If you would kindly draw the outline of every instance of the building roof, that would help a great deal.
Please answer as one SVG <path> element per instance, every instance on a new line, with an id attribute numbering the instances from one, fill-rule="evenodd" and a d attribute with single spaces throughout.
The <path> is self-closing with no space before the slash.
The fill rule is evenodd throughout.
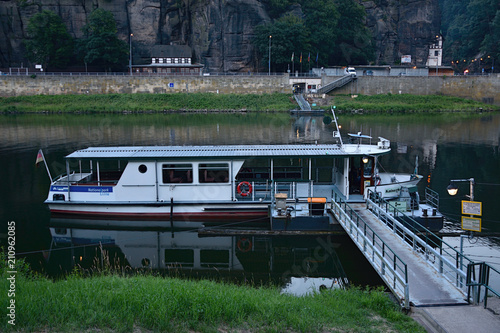
<path id="1" fill-rule="evenodd" d="M 123 147 L 91 147 L 73 152 L 65 157 L 72 159 L 152 159 L 210 159 L 233 158 L 266 157 L 266 158 L 279 157 L 319 157 L 356 155 L 362 155 L 367 154 L 374 155 L 387 153 L 391 149 L 380 149 L 375 145 L 345 145 L 342 147 L 335 144 L 303 144 L 301 145 L 230 145 L 214 146 L 151 146 L 137 147 L 133 146 Z"/>
<path id="2" fill-rule="evenodd" d="M 151 50 L 151 57 L 156 58 L 192 58 L 192 51 L 190 47 L 186 45 L 154 45 Z"/>

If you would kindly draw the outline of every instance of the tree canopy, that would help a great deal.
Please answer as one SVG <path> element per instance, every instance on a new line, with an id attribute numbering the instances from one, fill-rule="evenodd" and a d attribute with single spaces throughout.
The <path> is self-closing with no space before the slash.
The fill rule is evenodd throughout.
<path id="1" fill-rule="evenodd" d="M 111 12 L 101 9 L 96 9 L 90 14 L 88 24 L 83 27 L 83 31 L 86 37 L 82 39 L 78 42 L 78 47 L 79 53 L 85 63 L 101 66 L 105 70 L 121 70 L 127 62 L 128 50 L 127 44 L 123 41 L 118 39 L 116 35 L 117 32 L 116 23 Z"/>
<path id="2" fill-rule="evenodd" d="M 270 15 L 273 20 L 269 23 L 256 28 L 256 37 L 254 42 L 262 60 L 260 68 L 267 64 L 268 58 L 268 37 L 272 35 L 272 48 L 271 57 L 273 70 L 285 71 L 289 66 L 296 69 L 302 68 L 306 70 L 313 66 L 344 65 L 366 63 L 373 59 L 373 50 L 370 32 L 364 25 L 365 15 L 364 8 L 352 0 L 269 0 L 267 4 Z M 296 8 L 295 4 L 299 4 L 302 14 Z M 348 17 L 348 20 L 341 20 L 340 17 Z"/>
<path id="3" fill-rule="evenodd" d="M 65 68 L 73 58 L 74 41 L 67 31 L 67 29 L 60 16 L 49 10 L 44 10 L 34 15 L 29 21 L 26 32 L 28 38 L 24 42 L 26 47 L 28 59 L 34 63 L 40 64 L 45 68 L 49 66 L 59 68 Z"/>
<path id="4" fill-rule="evenodd" d="M 500 62 L 500 49 L 499 45 L 500 35 L 500 2 L 497 0 L 440 0 L 442 12 L 442 31 L 444 38 L 444 46 L 445 62 L 447 63 L 459 61 L 459 69 L 471 66 L 471 60 L 479 59 L 483 58 L 481 67 L 491 68 L 494 59 Z"/>

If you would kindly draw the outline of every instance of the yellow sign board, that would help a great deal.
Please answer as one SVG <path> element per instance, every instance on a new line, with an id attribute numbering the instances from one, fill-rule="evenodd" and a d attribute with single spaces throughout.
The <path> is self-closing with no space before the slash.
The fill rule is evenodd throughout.
<path id="1" fill-rule="evenodd" d="M 462 214 L 471 215 L 481 216 L 482 214 L 482 202 L 470 201 L 462 201 Z"/>
<path id="2" fill-rule="evenodd" d="M 472 231 L 481 232 L 481 219 L 479 218 L 470 217 L 462 216 L 462 229 L 464 230 L 468 230 Z"/>

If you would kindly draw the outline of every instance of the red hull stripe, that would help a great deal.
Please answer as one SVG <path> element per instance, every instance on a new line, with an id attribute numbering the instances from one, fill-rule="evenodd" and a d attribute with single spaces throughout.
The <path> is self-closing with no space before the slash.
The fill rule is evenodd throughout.
<path id="1" fill-rule="evenodd" d="M 263 210 L 261 211 L 248 211 L 228 212 L 213 212 L 191 213 L 174 213 L 172 217 L 174 221 L 219 221 L 223 220 L 238 221 L 242 221 L 252 219 L 268 218 L 267 210 Z M 113 217 L 134 218 L 149 218 L 170 220 L 170 213 L 131 213 L 109 212 L 92 212 L 86 211 L 64 210 L 51 209 L 51 213 L 68 215 L 91 216 Z"/>

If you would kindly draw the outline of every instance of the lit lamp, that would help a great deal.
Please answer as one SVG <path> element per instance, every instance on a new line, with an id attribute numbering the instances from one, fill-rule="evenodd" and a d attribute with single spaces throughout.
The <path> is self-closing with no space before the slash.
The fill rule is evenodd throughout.
<path id="1" fill-rule="evenodd" d="M 474 201 L 474 186 L 475 182 L 473 177 L 469 179 L 460 179 L 452 180 L 451 179 L 450 184 L 447 188 L 449 195 L 453 196 L 457 194 L 458 192 L 458 188 L 455 184 L 455 182 L 469 182 L 470 184 L 470 194 L 466 196 L 468 196 L 470 201 Z"/>
<path id="2" fill-rule="evenodd" d="M 368 156 L 364 155 L 366 156 L 363 156 L 362 161 L 364 164 L 368 163 L 369 159 Z"/>
<path id="3" fill-rule="evenodd" d="M 447 190 L 449 194 L 449 195 L 454 196 L 458 193 L 458 187 L 452 183 L 447 187 Z"/>

